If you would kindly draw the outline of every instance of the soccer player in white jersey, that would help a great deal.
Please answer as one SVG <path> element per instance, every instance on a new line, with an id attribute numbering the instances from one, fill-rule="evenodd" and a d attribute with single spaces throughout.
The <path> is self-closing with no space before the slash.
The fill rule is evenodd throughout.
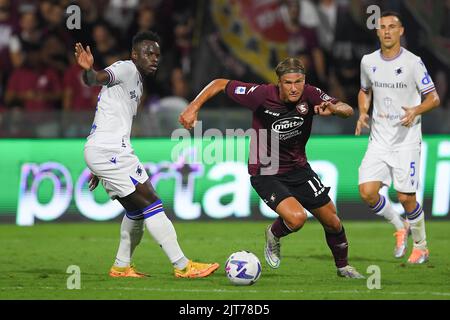
<path id="1" fill-rule="evenodd" d="M 91 132 L 87 139 L 84 151 L 85 160 L 93 175 L 88 186 L 92 190 L 101 182 L 110 197 L 119 201 L 126 211 L 122 221 L 120 242 L 115 261 L 108 274 L 113 277 L 145 277 L 143 273 L 137 271 L 131 261 L 133 252 L 142 238 L 145 227 L 163 250 L 173 265 L 175 276 L 185 278 L 200 278 L 210 275 L 220 266 L 216 263 L 208 264 L 194 262 L 186 258 L 177 241 L 177 236 L 173 225 L 164 212 L 163 205 L 151 184 L 144 167 L 134 153 L 130 140 L 131 127 L 143 90 L 143 76 L 155 74 L 160 57 L 159 36 L 155 33 L 148 31 L 136 34 L 132 41 L 131 60 L 117 62 L 103 70 L 97 72 L 93 70 L 94 59 L 89 46 L 85 50 L 79 42 L 75 47 L 75 56 L 78 63 L 84 70 L 83 79 L 88 86 L 103 85 L 98 100 L 95 117 Z"/>
<path id="2" fill-rule="evenodd" d="M 381 45 L 380 49 L 363 57 L 361 63 L 361 88 L 358 95 L 359 117 L 356 127 L 355 134 L 359 136 L 363 127 L 369 128 L 368 124 L 370 103 L 373 95 L 373 110 L 368 148 L 359 168 L 359 191 L 362 198 L 370 207 L 375 214 L 382 216 L 394 225 L 396 241 L 394 256 L 400 258 L 405 256 L 408 236 L 411 232 L 414 244 L 412 252 L 408 259 L 409 263 L 418 264 L 426 262 L 429 257 L 429 251 L 427 246 L 423 208 L 416 200 L 416 193 L 419 182 L 421 139 L 421 115 L 438 106 L 440 101 L 432 80 L 424 64 L 420 58 L 401 46 L 400 39 L 404 32 L 401 20 L 396 12 L 385 12 L 381 14 L 379 29 L 377 33 Z M 390 186 L 392 181 L 398 198 L 406 213 L 406 220 L 402 219 L 389 202 L 379 191 L 383 185 Z"/>

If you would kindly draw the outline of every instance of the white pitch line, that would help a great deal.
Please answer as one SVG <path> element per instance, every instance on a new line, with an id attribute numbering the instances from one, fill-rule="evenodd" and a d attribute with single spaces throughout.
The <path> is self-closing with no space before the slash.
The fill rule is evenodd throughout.
<path id="1" fill-rule="evenodd" d="M 122 290 L 127 291 L 136 291 L 159 292 L 183 292 L 196 293 L 194 292 L 203 293 L 269 293 L 273 294 L 274 290 L 267 291 L 257 290 L 248 290 L 212 289 L 173 289 L 151 288 L 118 287 L 110 288 L 81 288 L 80 293 L 84 290 L 103 291 L 118 291 Z M 297 293 L 320 294 L 365 294 L 370 293 L 384 295 L 427 295 L 446 296 L 450 296 L 450 292 L 407 292 L 387 291 L 381 290 L 369 290 L 365 291 L 353 290 L 319 291 L 289 290 L 278 290 L 279 293 Z M 55 290 L 64 291 L 69 289 L 58 287 L 33 287 L 33 289 Z M 25 287 L 0 287 L 0 290 L 17 290 L 30 289 Z"/>

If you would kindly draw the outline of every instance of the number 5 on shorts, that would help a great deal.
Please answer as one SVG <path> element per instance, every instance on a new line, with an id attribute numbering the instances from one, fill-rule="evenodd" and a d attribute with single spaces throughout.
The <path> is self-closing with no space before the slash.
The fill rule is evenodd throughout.
<path id="1" fill-rule="evenodd" d="M 411 162 L 410 165 L 411 171 L 410 175 L 411 177 L 415 175 L 415 162 Z"/>

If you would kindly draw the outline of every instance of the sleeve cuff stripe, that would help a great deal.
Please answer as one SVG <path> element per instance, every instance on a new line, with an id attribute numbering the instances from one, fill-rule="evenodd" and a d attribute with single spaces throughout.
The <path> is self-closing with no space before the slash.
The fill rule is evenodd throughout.
<path id="1" fill-rule="evenodd" d="M 432 88 L 422 91 L 422 94 L 427 94 L 433 91 L 435 91 L 435 89 L 433 86 Z"/>
<path id="2" fill-rule="evenodd" d="M 433 86 L 432 84 L 430 87 L 422 89 L 421 92 L 424 92 L 435 88 L 434 84 Z"/>
<path id="3" fill-rule="evenodd" d="M 227 91 L 229 86 L 231 82 L 231 80 L 229 81 L 228 82 L 225 87 L 225 91 L 224 89 L 225 94 L 227 94 Z"/>
<path id="4" fill-rule="evenodd" d="M 369 88 L 361 87 L 361 90 L 365 92 L 369 91 Z"/>
<path id="5" fill-rule="evenodd" d="M 108 84 L 108 85 L 115 82 L 115 78 L 113 72 L 111 70 L 107 69 L 104 70 L 109 74 L 110 80 Z"/>

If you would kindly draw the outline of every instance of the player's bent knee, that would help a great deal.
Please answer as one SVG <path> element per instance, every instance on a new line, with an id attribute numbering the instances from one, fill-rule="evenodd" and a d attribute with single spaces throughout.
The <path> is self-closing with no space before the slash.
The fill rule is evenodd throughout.
<path id="1" fill-rule="evenodd" d="M 301 212 L 294 214 L 291 219 L 288 219 L 290 220 L 285 222 L 291 231 L 295 232 L 301 229 L 305 223 L 307 219 L 307 216 L 305 212 Z"/>
<path id="2" fill-rule="evenodd" d="M 327 226 L 330 231 L 334 233 L 339 233 L 341 231 L 342 227 L 341 221 L 336 216 L 336 218 L 332 220 L 330 224 Z"/>
<path id="3" fill-rule="evenodd" d="M 138 194 L 148 200 L 149 204 L 153 203 L 159 200 L 160 200 L 158 195 L 151 184 L 152 183 L 147 182 L 143 184 L 140 184 L 140 183 L 136 185 L 136 190 Z"/>
<path id="4" fill-rule="evenodd" d="M 397 196 L 400 203 L 404 205 L 409 203 L 410 202 L 414 204 L 415 204 L 416 200 L 414 194 L 405 194 L 399 193 Z"/>
<path id="5" fill-rule="evenodd" d="M 373 204 L 377 202 L 379 198 L 378 191 L 378 190 L 371 188 L 368 187 L 364 185 L 359 185 L 359 192 L 361 197 L 364 201 L 365 202 L 369 204 Z"/>
<path id="6" fill-rule="evenodd" d="M 415 194 L 398 194 L 398 199 L 400 203 L 401 203 L 403 207 L 407 212 L 412 210 L 416 207 L 417 203 L 416 199 Z"/>
<path id="7" fill-rule="evenodd" d="M 342 229 L 342 224 L 340 220 L 336 216 L 336 219 L 332 219 L 325 222 L 322 222 L 323 227 L 325 230 L 326 231 L 330 233 L 339 233 Z"/>

